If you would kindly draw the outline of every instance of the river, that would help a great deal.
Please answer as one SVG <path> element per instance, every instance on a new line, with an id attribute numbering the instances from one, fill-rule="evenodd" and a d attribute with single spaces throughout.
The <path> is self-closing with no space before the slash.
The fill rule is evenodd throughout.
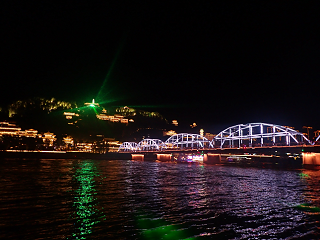
<path id="1" fill-rule="evenodd" d="M 165 239 L 320 239 L 320 170 L 285 170 L 190 164 L 182 164 L 118 160 L 35 160 L 1 159 L 0 177 L 0 239 L 144 239 L 148 240 Z"/>

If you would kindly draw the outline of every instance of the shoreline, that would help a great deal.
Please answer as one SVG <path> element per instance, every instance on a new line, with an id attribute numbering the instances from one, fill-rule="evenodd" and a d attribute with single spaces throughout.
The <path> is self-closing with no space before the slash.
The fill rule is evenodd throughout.
<path id="1" fill-rule="evenodd" d="M 127 153 L 109 152 L 104 154 L 84 152 L 66 151 L 27 151 L 0 151 L 0 159 L 53 159 L 57 160 L 70 159 L 82 159 L 105 160 L 133 160 L 131 154 L 132 153 Z M 303 164 L 301 158 L 297 161 L 291 161 L 288 159 L 283 159 L 279 161 L 263 161 L 241 162 L 232 162 L 222 161 L 216 164 L 204 163 L 210 165 L 219 165 L 228 166 L 247 167 L 268 168 L 279 169 L 305 169 L 320 170 L 320 165 Z M 170 161 L 168 162 L 186 164 L 182 162 L 177 161 L 177 162 Z M 143 161 L 157 161 L 159 160 L 155 160 L 147 159 Z M 133 161 L 139 161 L 138 159 Z M 159 161 L 161 162 L 167 162 L 165 161 Z M 196 164 L 195 162 L 190 164 Z"/>
<path id="2" fill-rule="evenodd" d="M 124 153 L 110 152 L 103 154 L 97 153 L 81 152 L 69 151 L 71 152 L 63 151 L 45 151 L 47 152 L 29 151 L 14 152 L 6 151 L 0 151 L 0 159 L 85 159 L 108 160 L 131 160 L 131 154 Z"/>

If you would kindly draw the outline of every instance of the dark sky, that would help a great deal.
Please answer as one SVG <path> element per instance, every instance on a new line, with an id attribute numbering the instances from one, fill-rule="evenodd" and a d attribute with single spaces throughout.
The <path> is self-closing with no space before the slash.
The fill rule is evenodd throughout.
<path id="1" fill-rule="evenodd" d="M 155 3 L 147 4 L 112 1 L 97 4 L 65 3 L 19 3 L 12 1 L 2 6 L 1 50 L 2 64 L 1 104 L 4 105 L 16 100 L 35 96 L 52 97 L 68 101 L 73 100 L 79 103 L 94 99 L 115 106 L 120 105 L 139 106 L 145 109 L 158 111 L 170 119 L 176 118 L 182 122 L 191 123 L 195 121 L 212 132 L 233 124 L 252 122 L 268 122 L 300 128 L 304 125 L 320 128 L 319 94 L 320 64 L 319 14 L 320 6 L 314 1 L 223 1 L 207 4 L 196 2 L 192 4 Z"/>

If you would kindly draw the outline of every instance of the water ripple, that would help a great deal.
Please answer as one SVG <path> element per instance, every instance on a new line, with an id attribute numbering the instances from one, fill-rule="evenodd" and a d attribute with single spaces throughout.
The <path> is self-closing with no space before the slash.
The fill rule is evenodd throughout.
<path id="1" fill-rule="evenodd" d="M 320 172 L 309 170 L 294 171 L 216 166 L 209 166 L 131 161 L 61 160 L 1 160 L 0 217 L 0 239 L 7 239 L 320 239 L 319 223 L 320 217 Z"/>

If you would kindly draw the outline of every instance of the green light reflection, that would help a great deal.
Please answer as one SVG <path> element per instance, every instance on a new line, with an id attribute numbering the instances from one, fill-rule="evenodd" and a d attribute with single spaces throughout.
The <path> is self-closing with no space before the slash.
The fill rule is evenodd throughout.
<path id="1" fill-rule="evenodd" d="M 173 224 L 161 218 L 154 218 L 145 214 L 139 215 L 141 214 L 139 214 L 136 219 L 138 228 L 142 231 L 141 232 L 142 239 L 149 240 L 166 239 L 170 240 L 177 239 L 184 239 L 193 240 L 198 238 L 194 237 L 192 233 L 189 229 L 187 229 L 180 224 Z"/>
<path id="2" fill-rule="evenodd" d="M 298 175 L 302 178 L 310 178 L 310 176 L 309 175 L 304 173 L 301 173 Z"/>
<path id="3" fill-rule="evenodd" d="M 92 230 L 93 226 L 99 223 L 101 218 L 105 217 L 100 214 L 98 209 L 96 208 L 97 202 L 95 196 L 97 192 L 95 188 L 95 178 L 100 176 L 96 167 L 94 161 L 90 160 L 80 161 L 80 166 L 75 172 L 75 178 L 79 186 L 74 192 L 74 201 L 73 205 L 75 208 L 75 212 L 74 217 L 76 221 L 74 222 L 75 227 L 74 232 L 72 235 L 72 239 L 87 239 L 88 235 L 92 234 Z"/>

